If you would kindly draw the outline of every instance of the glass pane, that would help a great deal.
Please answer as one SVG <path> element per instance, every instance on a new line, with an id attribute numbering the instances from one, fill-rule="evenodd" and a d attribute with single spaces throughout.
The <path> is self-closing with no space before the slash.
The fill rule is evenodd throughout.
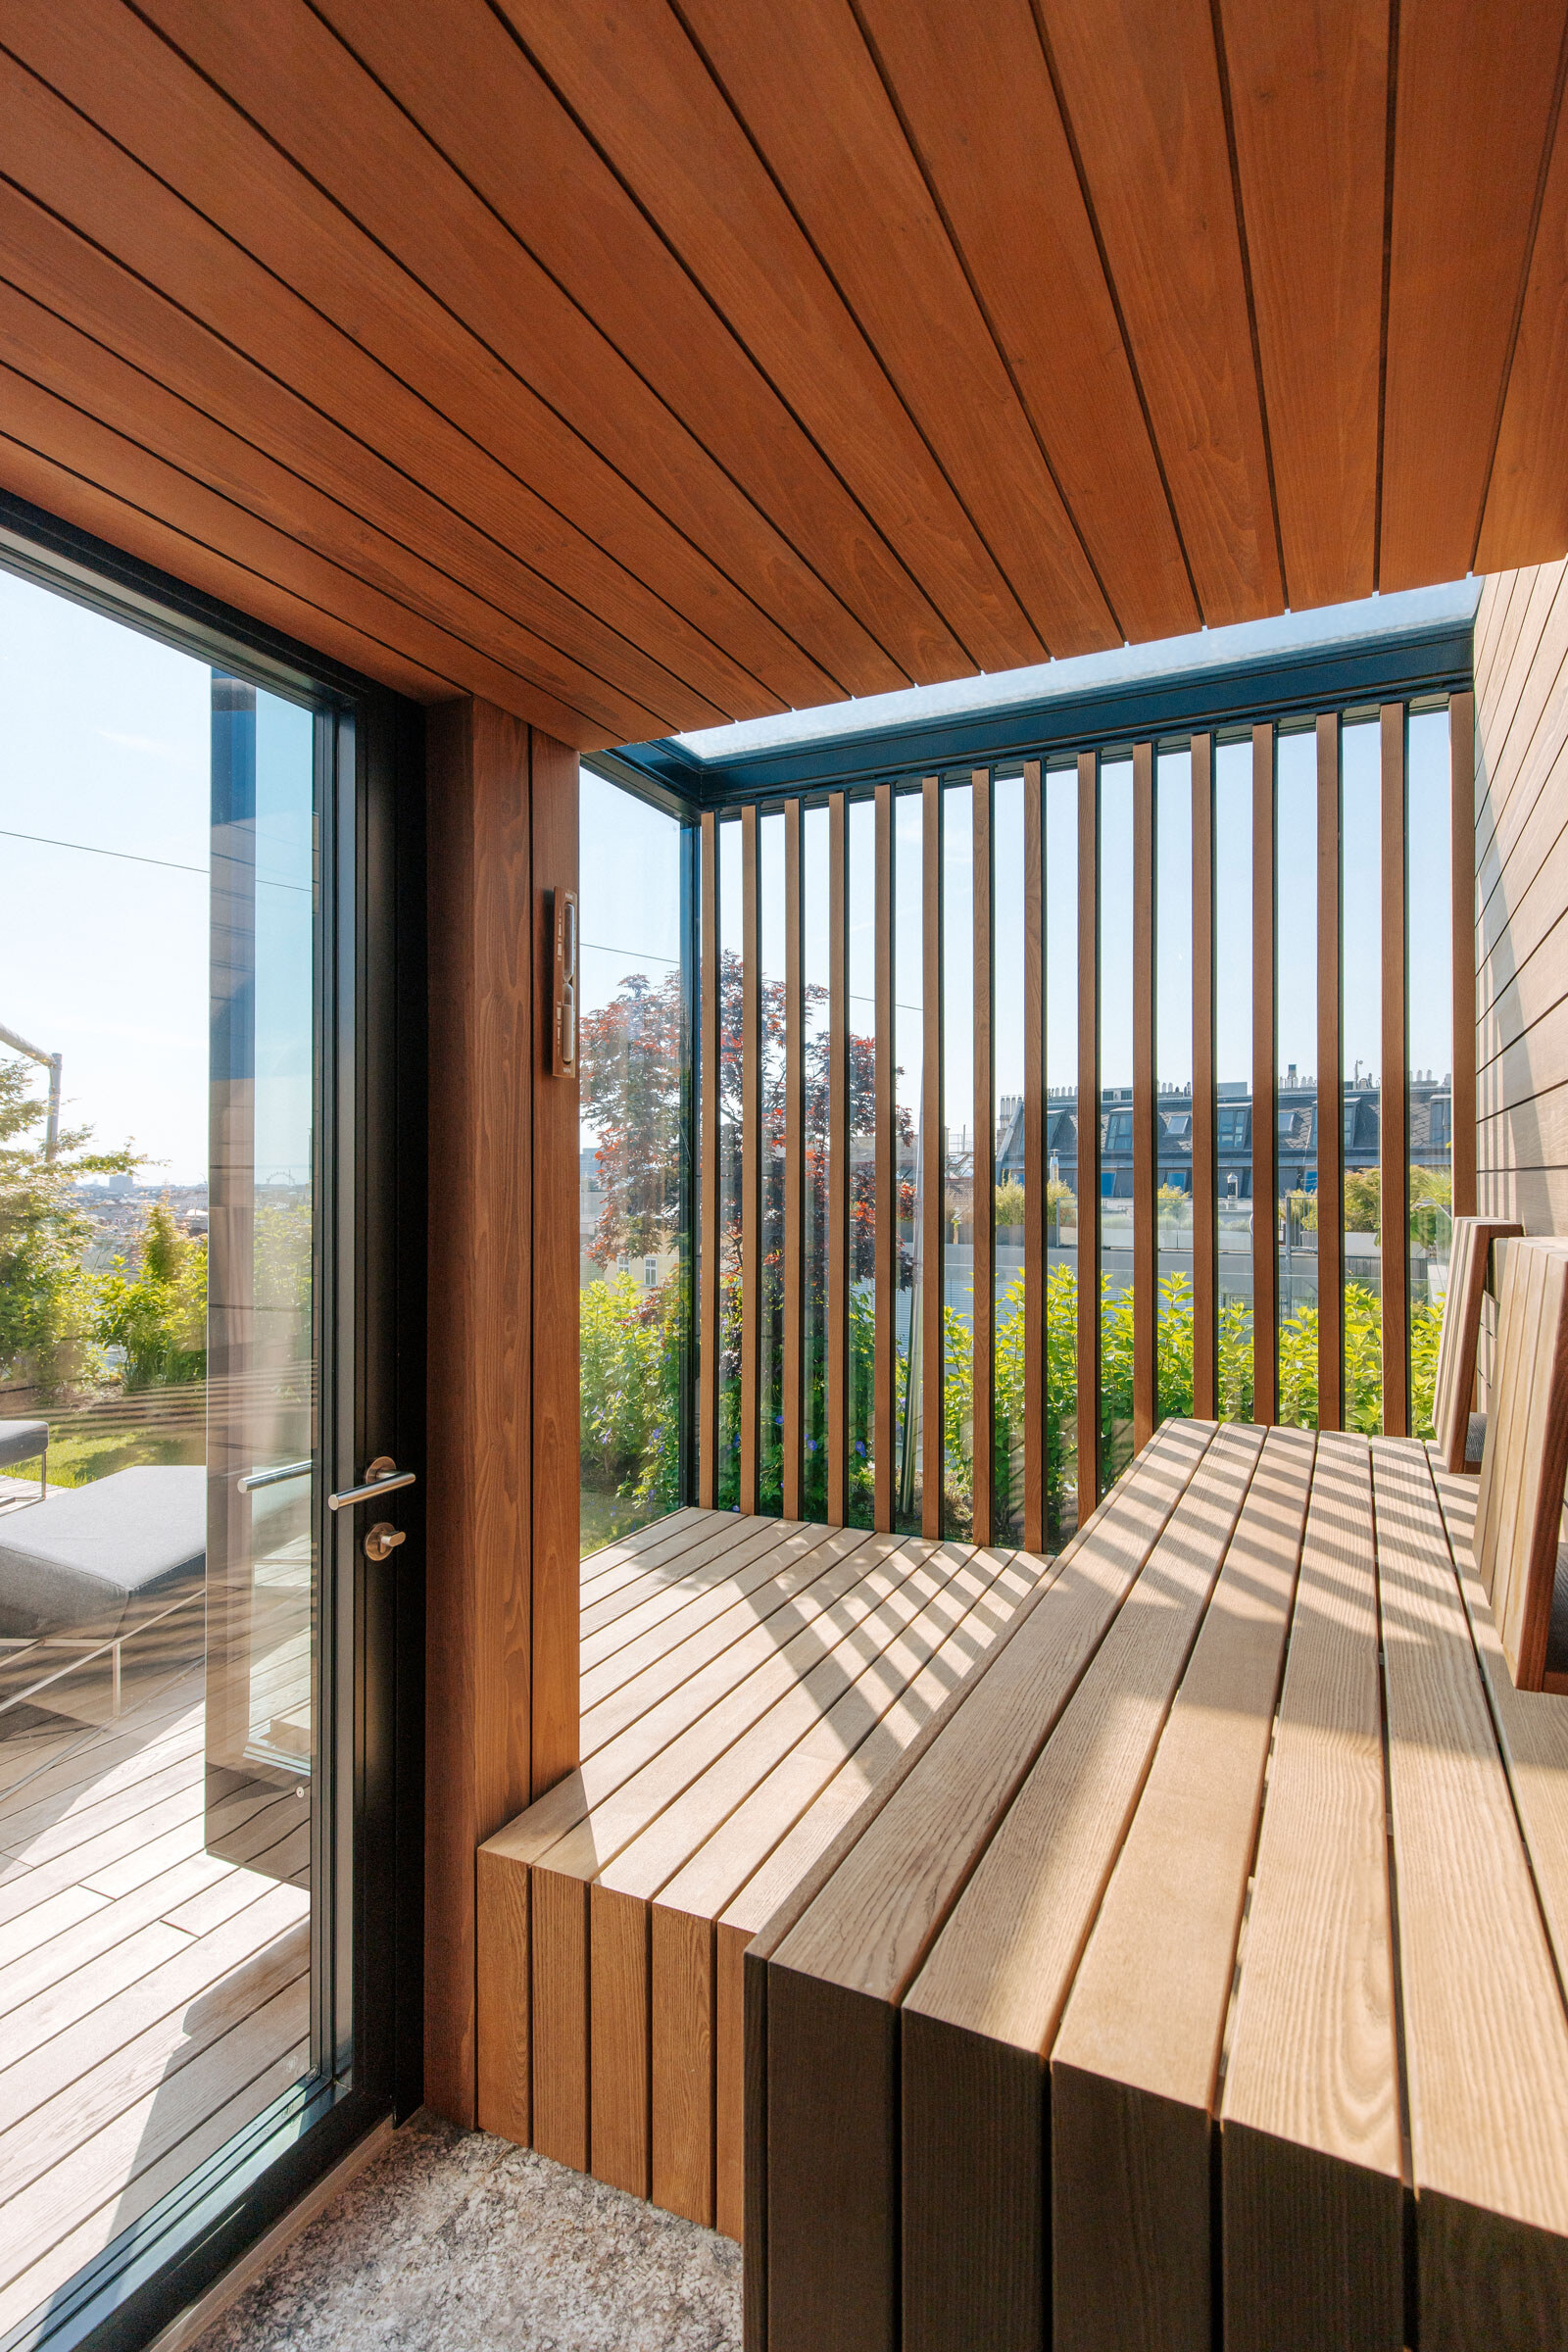
<path id="1" fill-rule="evenodd" d="M 917 1336 L 919 1330 L 921 1279 L 919 1152 L 923 1059 L 922 875 L 923 861 L 921 798 L 916 790 L 895 796 L 895 973 L 899 1182 L 899 1454 L 894 1522 L 899 1531 L 918 1530 L 921 1522 L 920 1394 Z"/>
<path id="2" fill-rule="evenodd" d="M 1078 782 L 1074 767 L 1049 770 L 1045 785 L 1045 1036 L 1047 1100 L 1046 1506 L 1048 1545 L 1056 1545 L 1073 1532 L 1078 1522 L 1077 1439 L 1078 1096 Z"/>
<path id="3" fill-rule="evenodd" d="M 781 811 L 759 818 L 759 932 L 761 1046 L 760 1298 L 759 1304 L 759 1512 L 777 1515 L 782 1507 L 783 1418 L 782 1315 L 783 1311 L 785 986 L 784 823 Z"/>
<path id="4" fill-rule="evenodd" d="M 1248 1420 L 1252 1408 L 1251 1020 L 1252 754 L 1250 740 L 1216 744 L 1214 755 L 1214 889 L 1218 1361 L 1220 1417 Z M 1267 1214 L 1262 1245 L 1267 1246 Z"/>
<path id="5" fill-rule="evenodd" d="M 804 1457 L 802 1473 L 802 1509 L 805 1519 L 820 1521 L 825 1515 L 827 1492 L 825 1354 L 827 1195 L 828 1019 L 829 960 L 828 906 L 829 874 L 828 812 L 825 807 L 807 808 L 803 819 L 803 971 L 806 1110 L 804 1317 Z"/>
<path id="6" fill-rule="evenodd" d="M 1345 1178 L 1344 1340 L 1344 1426 L 1373 1435 L 1382 1428 L 1380 1104 L 1378 1076 L 1381 1054 L 1381 730 L 1375 717 L 1343 727 L 1341 831 L 1343 1059 L 1345 1079 L 1343 1102 Z"/>
<path id="7" fill-rule="evenodd" d="M 1452 1212 L 1451 1142 L 1452 987 L 1450 924 L 1446 920 L 1451 894 L 1450 784 L 1448 711 L 1412 712 L 1408 722 L 1406 851 L 1408 968 L 1409 1326 L 1410 1428 L 1416 1435 L 1432 1435 L 1437 1350 L 1446 1291 Z"/>
<path id="8" fill-rule="evenodd" d="M 1318 1111 L 1316 992 L 1317 933 L 1316 871 L 1317 747 L 1314 730 L 1279 734 L 1276 770 L 1276 1083 L 1279 1264 L 1278 1285 L 1278 1419 L 1307 1427 L 1317 1426 L 1316 1124 Z"/>
<path id="9" fill-rule="evenodd" d="M 847 856 L 850 1184 L 850 1332 L 848 1524 L 869 1528 L 874 1524 L 876 1167 L 875 1163 L 875 806 L 869 798 L 851 801 L 847 814 Z"/>
<path id="10" fill-rule="evenodd" d="M 27 583 L 0 574 L 0 824 L 7 838 L 0 952 L 0 1826 L 13 1900 L 7 1936 L 24 1963 L 26 2000 L 7 2016 L 7 2061 L 66 2054 L 69 2090 L 31 2120 L 29 2224 L 0 2235 L 0 2333 L 38 2304 L 316 2063 L 349 2057 L 351 2024 L 311 1981 L 312 1791 L 319 1783 L 317 1361 L 317 724 L 314 714 Z"/>
<path id="11" fill-rule="evenodd" d="M 974 1093 L 973 843 L 973 788 L 968 783 L 944 787 L 944 980 L 943 1003 L 944 1235 L 943 1293 L 944 1365 L 944 1534 L 966 1537 L 972 1530 L 973 1467 L 973 1197 L 975 1177 Z"/>
<path id="12" fill-rule="evenodd" d="M 977 1181 L 993 1182 L 995 1206 L 994 1440 L 993 1456 L 994 1527 L 997 1541 L 1022 1540 L 1024 1499 L 1024 778 L 999 775 L 993 788 L 993 1048 L 996 1113 L 993 1164 L 977 1172 Z"/>
<path id="13" fill-rule="evenodd" d="M 718 825 L 719 1057 L 719 1232 L 718 1236 L 719 1361 L 717 1368 L 717 1411 L 718 1427 L 715 1501 L 719 1508 L 739 1508 L 742 1195 L 742 1073 L 744 1039 L 743 958 L 744 954 L 741 823 L 737 817 Z"/>
<path id="14" fill-rule="evenodd" d="M 1156 760 L 1155 843 L 1155 1057 L 1159 1311 L 1156 1419 L 1192 1413 L 1193 1405 L 1193 1247 L 1192 1132 L 1193 1038 L 1191 753 L 1185 750 L 1160 753 Z"/>
<path id="15" fill-rule="evenodd" d="M 1107 1489 L 1131 1458 L 1133 1431 L 1134 1253 L 1133 1245 L 1133 960 L 1134 956 L 1133 769 L 1131 759 L 1118 758 L 1102 762 L 1100 782 L 1100 1039 L 1102 1094 L 1101 1240 L 1102 1254 L 1101 1379 L 1102 1486 Z"/>
<path id="16" fill-rule="evenodd" d="M 579 804 L 579 1099 L 581 1436 L 581 1547 L 585 1554 L 679 1505 L 687 1277 L 683 1254 L 683 1071 L 687 1034 L 680 932 L 681 842 L 678 821 L 583 768 Z"/>

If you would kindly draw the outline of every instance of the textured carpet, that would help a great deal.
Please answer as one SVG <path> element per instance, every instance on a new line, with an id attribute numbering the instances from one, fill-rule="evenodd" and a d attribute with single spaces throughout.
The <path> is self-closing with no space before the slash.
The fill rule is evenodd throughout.
<path id="1" fill-rule="evenodd" d="M 741 2255 L 733 2243 L 505 2141 L 416 2115 L 388 2147 L 200 2338 L 200 2352 L 728 2352 L 741 2345 Z"/>

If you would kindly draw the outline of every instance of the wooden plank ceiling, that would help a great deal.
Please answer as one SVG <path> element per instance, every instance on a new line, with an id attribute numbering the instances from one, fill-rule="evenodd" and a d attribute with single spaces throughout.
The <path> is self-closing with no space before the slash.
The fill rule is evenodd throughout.
<path id="1" fill-rule="evenodd" d="M 423 700 L 477 693 L 584 748 L 1058 656 L 1561 556 L 1568 547 L 1568 147 L 1558 134 L 1568 0 L 299 0 L 0 1 L 0 484 Z"/>

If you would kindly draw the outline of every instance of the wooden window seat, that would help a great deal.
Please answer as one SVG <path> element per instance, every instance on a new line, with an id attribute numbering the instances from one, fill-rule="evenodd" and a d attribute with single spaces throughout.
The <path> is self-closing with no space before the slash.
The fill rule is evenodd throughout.
<path id="1" fill-rule="evenodd" d="M 1562 2345 L 1568 2318 L 1568 1707 L 1513 1685 L 1470 1549 L 1488 1483 L 1451 1475 L 1419 1442 L 1189 1422 L 1165 1424 L 929 1730 L 910 1745 L 746 1957 L 748 2352 L 927 2352 L 979 2345 L 1126 2352 Z"/>
<path id="2" fill-rule="evenodd" d="M 1028 1554 L 694 1509 L 672 1516 L 584 1562 L 581 1628 L 582 1765 L 478 1851 L 478 2123 L 675 2212 L 739 2236 L 742 2224 L 742 1954 L 753 1937 L 1054 1566 Z"/>

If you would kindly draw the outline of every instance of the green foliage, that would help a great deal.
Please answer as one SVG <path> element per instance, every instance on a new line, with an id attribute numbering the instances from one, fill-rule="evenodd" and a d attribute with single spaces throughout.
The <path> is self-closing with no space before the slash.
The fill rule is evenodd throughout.
<path id="1" fill-rule="evenodd" d="M 674 1281 L 653 1295 L 641 1289 L 627 1272 L 586 1285 L 580 1295 L 582 1484 L 589 1490 L 631 1499 L 650 1516 L 679 1507 L 679 1448 L 684 1300 L 682 1284 Z"/>
<path id="2" fill-rule="evenodd" d="M 123 1388 L 132 1392 L 155 1384 L 202 1379 L 206 1364 L 207 1245 L 180 1235 L 166 1195 L 150 1209 L 141 1234 L 140 1264 L 132 1275 L 122 1258 L 98 1286 L 97 1309 L 91 1326 L 93 1341 L 100 1347 L 119 1347 L 124 1350 Z"/>
<path id="3" fill-rule="evenodd" d="M 95 1286 L 82 1266 L 93 1224 L 72 1196 L 84 1175 L 127 1172 L 139 1163 L 130 1152 L 89 1153 L 82 1149 L 91 1131 L 80 1129 L 61 1134 L 53 1159 L 42 1148 L 46 1106 L 33 1093 L 32 1075 L 24 1061 L 0 1057 L 0 1370 L 23 1377 L 47 1402 L 86 1381 L 98 1371 L 93 1330 Z"/>
<path id="4" fill-rule="evenodd" d="M 1015 1179 L 1009 1179 L 995 1188 L 995 1222 L 998 1229 L 1013 1228 L 1023 1224 L 1025 1212 L 1025 1188 Z"/>

